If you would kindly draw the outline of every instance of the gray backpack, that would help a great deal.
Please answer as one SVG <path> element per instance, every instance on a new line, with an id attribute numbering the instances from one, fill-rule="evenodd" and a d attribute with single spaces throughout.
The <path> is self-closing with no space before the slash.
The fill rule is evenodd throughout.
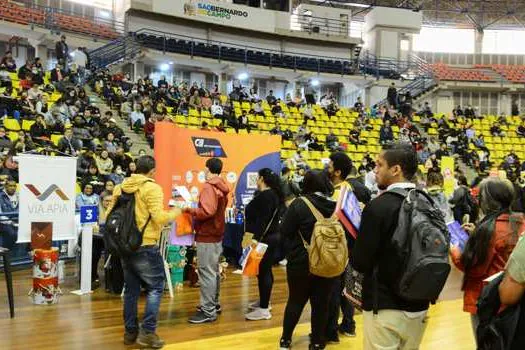
<path id="1" fill-rule="evenodd" d="M 404 299 L 412 301 L 423 301 L 436 302 L 444 286 L 450 271 L 450 267 L 448 254 L 450 241 L 450 234 L 446 226 L 442 212 L 425 192 L 414 189 L 408 190 L 398 188 L 388 191 L 404 198 L 399 214 L 397 227 L 392 237 L 391 243 L 394 248 L 396 261 L 401 264 L 397 278 L 396 293 Z"/>

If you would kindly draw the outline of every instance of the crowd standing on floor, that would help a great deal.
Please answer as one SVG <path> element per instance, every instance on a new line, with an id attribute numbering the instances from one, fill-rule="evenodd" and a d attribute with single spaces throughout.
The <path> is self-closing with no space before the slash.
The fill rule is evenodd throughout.
<path id="1" fill-rule="evenodd" d="M 510 180 L 487 176 L 484 171 L 492 166 L 481 136 L 473 136 L 467 120 L 479 117 L 472 107 L 463 111 L 458 107 L 450 118 L 435 118 L 428 103 L 417 109 L 412 108 L 410 96 L 401 98 L 393 85 L 387 94 L 388 105 L 365 109 L 360 99 L 353 106 L 358 115 L 348 136 L 348 144 L 364 145 L 361 133 L 371 129 L 371 119 L 381 118 L 380 143 L 384 148 L 375 159 L 366 153 L 360 163 L 353 162 L 345 151 L 347 144 L 330 133 L 322 143 L 308 127 L 308 121 L 315 118 L 312 110 L 317 101 L 311 86 L 306 89 L 304 98 L 287 96 L 283 102 L 270 92 L 265 99 L 275 116 L 283 115 L 281 104 L 300 106 L 305 122 L 295 134 L 277 124 L 270 132 L 294 143 L 298 149 L 279 174 L 270 169 L 260 169 L 257 182 L 258 191 L 246 209 L 246 245 L 264 242 L 269 247 L 260 264 L 257 278 L 259 299 L 247 305 L 246 319 L 252 321 L 271 319 L 272 268 L 278 255 L 285 258 L 289 294 L 285 310 L 279 347 L 284 350 L 292 347 L 294 330 L 307 302 L 312 305 L 310 349 L 324 349 L 327 343 L 338 343 L 340 336 L 354 337 L 358 331 L 364 333 L 364 349 L 418 349 L 427 325 L 429 304 L 436 299 L 408 299 L 399 292 L 399 274 L 405 272 L 406 262 L 394 253 L 396 249 L 394 239 L 405 226 L 400 220 L 406 196 L 418 189 L 428 194 L 428 204 L 436 207 L 430 222 L 443 239 L 435 241 L 464 273 L 464 310 L 471 314 L 474 333 L 485 325 L 478 315 L 477 302 L 482 292 L 483 280 L 500 271 L 507 270 L 499 286 L 501 301 L 504 305 L 520 304 L 525 288 L 523 242 L 518 239 L 524 230 L 522 189 L 515 177 L 522 167 L 516 155 L 511 154 L 501 166 Z M 224 99 L 217 85 L 210 91 L 197 83 L 172 85 L 162 77 L 156 85 L 147 77 L 134 82 L 125 74 L 110 75 L 107 70 L 95 73 L 90 81 L 91 86 L 113 110 L 103 113 L 91 102 L 84 89 L 88 56 L 79 52 L 74 65 L 68 64 L 69 50 L 64 37 L 57 44 L 60 61 L 48 77 L 36 58 L 17 70 L 9 51 L 0 62 L 1 82 L 0 108 L 4 114 L 4 128 L 0 128 L 0 143 L 5 155 L 0 168 L 3 185 L 0 200 L 1 213 L 16 212 L 18 205 L 17 185 L 18 171 L 13 156 L 32 151 L 43 153 L 57 152 L 78 157 L 79 192 L 76 205 L 100 205 L 100 227 L 119 206 L 120 199 L 127 193 L 135 196 L 135 226 L 142 234 L 142 245 L 137 251 L 121 259 L 124 278 L 124 343 L 159 348 L 165 344 L 156 333 L 160 299 L 164 291 L 164 268 L 158 245 L 162 227 L 183 213 L 178 209 L 164 210 L 162 189 L 155 182 L 155 160 L 142 152 L 136 160 L 128 154 L 131 144 L 114 118 L 124 118 L 130 129 L 143 134 L 153 147 L 155 122 L 174 120 L 168 110 L 187 116 L 191 110 L 207 111 L 222 123 L 215 131 L 225 131 L 228 127 L 249 132 L 258 126 L 250 124 L 247 114 L 234 115 L 233 101 L 249 101 L 255 104 L 250 114 L 264 115 L 256 89 L 247 89 L 234 80 L 232 93 Z M 210 158 L 202 165 L 207 178 L 196 208 L 183 210 L 195 221 L 200 297 L 196 312 L 188 321 L 193 324 L 216 322 L 221 311 L 219 268 L 229 187 L 221 176 L 223 165 L 220 159 Z M 345 269 L 329 276 L 312 274 L 313 238 L 319 236 L 319 222 L 331 222 L 330 231 L 340 231 L 331 219 L 341 193 L 352 191 L 363 209 L 357 239 L 345 228 L 336 249 L 349 255 Z M 470 187 L 462 172 L 457 172 L 455 189 L 452 197 L 445 194 L 443 177 L 439 169 L 441 158 L 455 154 L 481 172 Z M 363 330 L 356 329 L 353 304 L 347 297 L 348 276 L 355 272 L 362 275 Z M 324 170 L 311 169 L 301 156 L 301 150 L 326 150 L 332 152 Z M 457 220 L 469 236 L 463 247 L 450 245 L 444 224 Z M 2 221 L 2 245 L 15 244 L 16 221 Z M 328 115 L 334 115 L 339 108 L 333 94 L 319 98 L 319 104 Z M 97 283 L 96 266 L 105 247 L 101 239 L 94 239 L 92 280 Z M 148 295 L 143 321 L 139 323 L 136 309 L 142 286 Z M 423 130 L 438 123 L 438 139 L 425 137 L 412 117 L 418 115 Z M 469 151 L 469 142 L 487 155 L 478 158 Z M 29 130 L 10 129 L 15 123 L 19 125 L 30 120 Z M 491 130 L 492 135 L 504 136 L 496 123 Z M 514 339 L 512 349 L 523 349 L 521 339 Z M 392 129 L 393 124 L 400 129 L 397 139 Z M 467 123 L 458 123 L 458 116 L 463 116 Z M 8 73 L 17 72 L 17 81 Z M 418 167 L 423 163 L 427 175 Z"/>

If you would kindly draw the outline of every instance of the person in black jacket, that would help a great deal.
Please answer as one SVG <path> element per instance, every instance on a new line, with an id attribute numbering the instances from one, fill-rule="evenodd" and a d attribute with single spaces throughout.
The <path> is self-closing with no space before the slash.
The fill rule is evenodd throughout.
<path id="1" fill-rule="evenodd" d="M 363 301 L 364 339 L 364 350 L 380 349 L 418 349 L 426 326 L 426 318 L 429 305 L 427 301 L 412 301 L 401 298 L 396 292 L 398 273 L 403 268 L 392 254 L 394 250 L 391 240 L 398 224 L 398 218 L 403 198 L 388 191 L 394 188 L 414 189 L 415 185 L 412 180 L 417 170 L 418 165 L 416 153 L 411 145 L 406 143 L 397 143 L 388 148 L 383 150 L 377 160 L 376 171 L 376 181 L 380 190 L 387 190 L 368 204 L 363 211 L 359 234 L 356 240 L 350 261 L 352 268 L 364 274 L 362 294 Z"/>
<path id="2" fill-rule="evenodd" d="M 339 278 L 325 278 L 316 276 L 309 273 L 309 258 L 301 238 L 301 234 L 306 242 L 310 242 L 316 219 L 304 201 L 299 198 L 292 202 L 282 221 L 280 231 L 285 241 L 287 264 L 287 279 L 289 291 L 289 295 L 285 310 L 283 325 L 283 331 L 280 342 L 280 349 L 289 349 L 291 345 L 292 334 L 300 318 L 305 305 L 309 300 L 311 305 L 311 327 L 312 331 L 309 349 L 325 349 L 325 332 L 328 321 L 328 299 Z M 337 204 L 331 197 L 334 191 L 333 187 L 326 173 L 319 171 L 309 171 L 304 175 L 303 194 L 325 217 L 331 217 Z"/>
<path id="3" fill-rule="evenodd" d="M 284 203 L 284 195 L 283 197 L 279 176 L 269 168 L 259 170 L 257 183 L 258 193 L 247 206 L 245 212 L 245 222 L 247 235 L 253 234 L 253 240 L 252 244 L 259 242 L 266 243 L 268 247 L 259 265 L 258 282 L 258 286 L 260 299 L 254 302 L 249 305 L 248 311 L 245 315 L 246 319 L 254 321 L 258 320 L 269 319 L 273 316 L 270 313 L 270 298 L 273 285 L 273 278 L 272 267 L 274 263 L 275 253 L 280 241 L 279 232 L 279 217 L 280 209 Z"/>
<path id="4" fill-rule="evenodd" d="M 63 64 L 66 69 L 67 69 L 67 64 L 69 57 L 69 50 L 68 46 L 66 42 L 66 36 L 62 34 L 61 39 L 61 40 L 56 42 L 55 48 L 55 52 L 57 59 L 59 63 Z"/>

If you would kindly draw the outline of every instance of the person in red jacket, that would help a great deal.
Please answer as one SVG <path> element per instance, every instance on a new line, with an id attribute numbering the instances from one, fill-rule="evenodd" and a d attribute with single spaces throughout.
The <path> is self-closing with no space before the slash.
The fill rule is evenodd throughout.
<path id="1" fill-rule="evenodd" d="M 188 319 L 190 323 L 197 324 L 215 321 L 221 310 L 219 302 L 220 281 L 219 266 L 219 259 L 222 252 L 222 243 L 225 227 L 225 212 L 228 200 L 229 187 L 224 179 L 220 177 L 223 165 L 219 158 L 209 158 L 206 163 L 206 182 L 201 191 L 199 198 L 198 208 L 184 210 L 194 218 L 195 238 L 197 250 L 198 267 L 200 286 L 200 305 L 196 314 Z"/>
<path id="2" fill-rule="evenodd" d="M 462 226 L 470 235 L 463 252 L 457 247 L 451 245 L 450 254 L 453 262 L 457 268 L 464 272 L 463 286 L 464 296 L 464 311 L 471 314 L 472 326 L 475 335 L 479 320 L 477 314 L 477 302 L 484 285 L 483 280 L 494 274 L 504 270 L 508 259 L 520 236 L 525 230 L 525 217 L 520 213 L 512 213 L 510 207 L 514 198 L 514 190 L 512 184 L 507 180 L 492 177 L 481 181 L 479 188 L 479 200 L 480 208 L 484 215 L 483 219 L 476 225 L 469 223 Z"/>

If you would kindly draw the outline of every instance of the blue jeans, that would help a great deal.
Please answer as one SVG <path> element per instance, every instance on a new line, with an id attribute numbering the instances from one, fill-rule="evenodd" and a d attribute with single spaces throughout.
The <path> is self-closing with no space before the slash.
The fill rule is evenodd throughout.
<path id="1" fill-rule="evenodd" d="M 157 324 L 157 319 L 161 298 L 163 294 L 165 277 L 164 263 L 157 246 L 153 247 L 141 247 L 137 252 L 130 256 L 122 258 L 122 265 L 124 273 L 125 290 L 124 295 L 124 321 L 126 331 L 133 333 L 138 331 L 138 312 L 137 307 L 141 289 L 141 285 L 145 288 L 147 295 L 144 317 L 143 318 L 142 328 L 149 332 L 155 332 Z"/>

